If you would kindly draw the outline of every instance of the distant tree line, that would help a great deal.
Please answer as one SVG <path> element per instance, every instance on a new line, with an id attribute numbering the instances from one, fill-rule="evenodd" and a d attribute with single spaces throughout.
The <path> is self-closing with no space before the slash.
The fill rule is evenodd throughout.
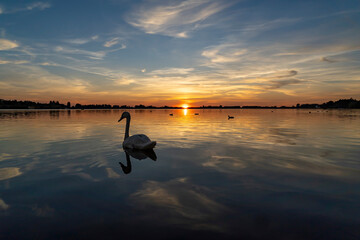
<path id="1" fill-rule="evenodd" d="M 48 103 L 43 103 L 28 101 L 6 100 L 0 99 L 0 109 L 181 109 L 181 107 L 176 107 L 166 106 L 158 107 L 150 105 L 148 106 L 141 104 L 133 106 L 123 105 L 98 104 L 94 104 L 84 105 L 77 103 L 72 106 L 70 102 L 66 104 L 59 103 L 59 101 L 51 101 Z M 298 109 L 321 108 L 325 109 L 336 108 L 353 109 L 355 108 L 360 109 L 360 101 L 351 98 L 349 99 L 341 99 L 337 101 L 330 101 L 325 103 L 319 104 L 298 104 L 295 106 L 282 106 L 280 107 L 274 106 L 224 106 L 220 105 L 216 106 L 205 106 L 205 105 L 198 107 L 189 107 L 189 109 L 224 109 L 228 108 L 259 109 L 270 109 L 268 108 L 274 109 L 281 108 L 279 109 L 287 108 Z"/>
<path id="2" fill-rule="evenodd" d="M 0 99 L 0 108 L 3 109 L 63 109 L 67 108 L 67 105 L 59 103 L 59 101 L 51 101 L 48 103 L 43 103 L 28 101 L 7 100 L 6 100 Z"/>
<path id="3" fill-rule="evenodd" d="M 360 101 L 351 98 L 349 99 L 341 99 L 337 101 L 330 101 L 325 103 L 319 104 L 297 104 L 296 108 L 321 108 L 325 109 L 334 108 L 348 108 L 352 109 L 355 108 L 359 109 L 360 107 Z"/>

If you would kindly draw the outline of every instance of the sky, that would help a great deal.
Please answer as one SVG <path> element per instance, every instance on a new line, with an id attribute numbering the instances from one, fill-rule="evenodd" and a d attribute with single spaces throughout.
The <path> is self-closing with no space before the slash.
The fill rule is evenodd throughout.
<path id="1" fill-rule="evenodd" d="M 64 103 L 133 105 L 140 104 L 159 106 L 179 106 L 186 103 L 190 106 L 211 105 L 294 105 L 298 103 L 317 103 L 344 98 L 360 99 L 360 0 L 297 1 L 225 0 L 146 1 L 124 0 L 78 0 L 74 1 L 54 0 L 35 1 L 27 0 L 0 0 L 0 99 L 13 99 L 45 102 L 56 100 Z"/>

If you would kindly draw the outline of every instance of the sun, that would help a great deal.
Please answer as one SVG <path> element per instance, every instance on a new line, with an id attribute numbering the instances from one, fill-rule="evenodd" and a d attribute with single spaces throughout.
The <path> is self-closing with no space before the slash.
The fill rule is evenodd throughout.
<path id="1" fill-rule="evenodd" d="M 189 106 L 187 104 L 183 104 L 182 107 L 183 109 L 187 109 Z"/>

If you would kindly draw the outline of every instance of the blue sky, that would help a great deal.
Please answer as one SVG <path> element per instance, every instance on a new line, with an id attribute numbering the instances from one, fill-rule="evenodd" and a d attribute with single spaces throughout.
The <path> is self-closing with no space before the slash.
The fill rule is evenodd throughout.
<path id="1" fill-rule="evenodd" d="M 126 104 L 179 105 L 185 103 L 196 106 L 205 104 L 242 105 L 252 104 L 269 105 L 289 105 L 306 102 L 320 102 L 342 98 L 360 98 L 360 5 L 360 1 L 222 1 L 198 0 L 172 1 L 89 0 L 65 1 L 58 0 L 40 1 L 10 1 L 0 1 L 0 98 L 30 100 L 46 102 L 53 99 L 63 102 Z"/>

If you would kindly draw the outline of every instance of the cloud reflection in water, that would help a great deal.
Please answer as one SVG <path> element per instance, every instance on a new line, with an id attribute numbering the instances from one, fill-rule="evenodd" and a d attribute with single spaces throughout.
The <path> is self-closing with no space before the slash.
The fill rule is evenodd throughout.
<path id="1" fill-rule="evenodd" d="M 156 214 L 159 218 L 166 219 L 166 223 L 178 224 L 186 228 L 219 231 L 224 231 L 223 225 L 216 220 L 228 211 L 227 207 L 217 202 L 210 197 L 215 195 L 211 190 L 205 187 L 193 184 L 186 178 L 177 178 L 165 182 L 151 181 L 146 181 L 141 189 L 131 195 L 131 200 L 138 208 L 143 209 L 145 214 Z M 150 213 L 146 209 L 153 209 Z M 151 216 L 147 216 L 147 218 L 151 218 Z"/>

